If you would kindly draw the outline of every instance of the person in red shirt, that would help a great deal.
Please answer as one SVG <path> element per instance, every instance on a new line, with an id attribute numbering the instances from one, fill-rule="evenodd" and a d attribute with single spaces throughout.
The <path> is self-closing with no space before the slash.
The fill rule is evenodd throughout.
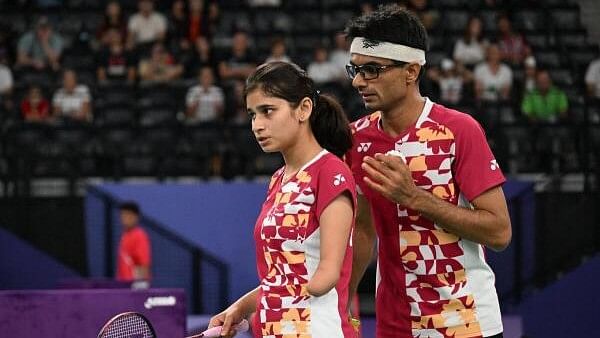
<path id="1" fill-rule="evenodd" d="M 295 65 L 284 62 L 271 62 L 258 67 L 246 81 L 245 94 L 247 111 L 252 123 L 252 131 L 264 152 L 281 152 L 286 164 L 272 175 L 267 194 L 254 228 L 259 286 L 242 297 L 224 311 L 211 319 L 210 326 L 223 325 L 222 335 L 230 337 L 235 333 L 230 326 L 255 313 L 252 322 L 254 337 L 355 338 L 357 333 L 350 324 L 346 311 L 352 256 L 352 234 L 356 196 L 355 185 L 350 171 L 341 158 L 351 145 L 351 135 L 346 116 L 341 107 L 332 97 L 320 94 L 305 71 Z"/>
<path id="2" fill-rule="evenodd" d="M 21 105 L 21 109 L 22 115 L 24 120 L 30 122 L 42 122 L 50 120 L 49 104 L 49 100 L 45 99 L 39 86 L 30 86 L 27 96 L 22 100 Z"/>
<path id="3" fill-rule="evenodd" d="M 139 206 L 134 202 L 126 202 L 120 205 L 120 219 L 123 226 L 123 231 L 119 245 L 117 264 L 117 272 L 116 279 L 122 281 L 129 281 L 150 280 L 151 254 L 151 245 L 147 233 L 143 230 L 139 224 Z"/>

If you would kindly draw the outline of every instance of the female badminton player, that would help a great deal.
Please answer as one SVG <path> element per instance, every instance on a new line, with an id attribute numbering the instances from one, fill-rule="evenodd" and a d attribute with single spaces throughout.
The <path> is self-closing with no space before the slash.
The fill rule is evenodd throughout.
<path id="1" fill-rule="evenodd" d="M 340 105 L 332 97 L 320 94 L 304 70 L 293 64 L 282 62 L 274 62 L 260 65 L 247 80 L 245 90 L 246 105 L 256 139 L 264 152 L 281 152 L 285 165 L 274 173 L 271 179 L 267 195 L 255 225 L 254 236 L 260 284 L 210 321 L 210 326 L 223 325 L 222 335 L 232 336 L 232 325 L 255 312 L 252 325 L 255 337 L 277 337 L 349 338 L 357 335 L 348 320 L 346 309 L 352 256 L 351 246 L 356 198 L 355 184 L 351 173 L 340 157 L 351 147 L 352 141 L 347 119 Z"/>

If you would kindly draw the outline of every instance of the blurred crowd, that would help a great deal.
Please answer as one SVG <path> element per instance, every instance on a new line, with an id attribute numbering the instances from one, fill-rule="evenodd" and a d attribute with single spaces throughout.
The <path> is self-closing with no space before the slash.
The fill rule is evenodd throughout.
<path id="1" fill-rule="evenodd" d="M 193 125 L 215 122 L 242 125 L 248 122 L 243 100 L 243 81 L 258 64 L 271 61 L 294 62 L 307 69 L 308 73 L 323 89 L 337 96 L 343 103 L 351 120 L 366 113 L 345 74 L 344 65 L 349 61 L 348 44 L 342 31 L 346 20 L 390 1 L 316 0 L 292 1 L 270 0 L 225 1 L 209 0 L 179 0 L 163 1 L 141 0 L 103 1 L 68 0 L 1 1 L 0 40 L 0 123 L 5 128 L 24 123 L 63 125 L 81 124 L 104 126 L 151 126 L 168 124 Z M 427 28 L 431 41 L 426 75 L 421 84 L 423 94 L 441 103 L 473 114 L 493 137 L 498 125 L 509 123 L 542 124 L 579 121 L 598 123 L 599 119 L 593 108 L 600 99 L 600 60 L 597 47 L 588 42 L 577 5 L 567 1 L 545 0 L 408 0 L 396 1 L 416 13 Z"/>

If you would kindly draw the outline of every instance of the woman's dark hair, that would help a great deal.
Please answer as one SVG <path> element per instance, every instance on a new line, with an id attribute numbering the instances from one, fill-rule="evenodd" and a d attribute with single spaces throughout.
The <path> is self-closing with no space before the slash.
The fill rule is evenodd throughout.
<path id="1" fill-rule="evenodd" d="M 394 4 L 380 5 L 377 10 L 350 20 L 347 24 L 345 30 L 347 38 L 351 40 L 356 37 L 363 37 L 376 45 L 378 41 L 399 44 L 422 50 L 427 52 L 428 48 L 428 38 L 427 31 L 418 17 L 411 12 L 404 8 Z M 419 78 L 423 76 L 425 67 L 421 67 Z"/>
<path id="2" fill-rule="evenodd" d="M 481 25 L 481 30 L 479 34 L 479 36 L 475 37 L 477 42 L 481 42 L 483 39 L 484 22 L 483 21 L 480 17 L 476 15 L 471 15 L 473 16 L 470 16 L 467 22 L 467 24 L 463 34 L 463 41 L 466 43 L 470 43 L 471 39 L 471 34 L 470 29 L 471 23 L 475 20 L 479 20 L 479 21 Z"/>
<path id="3" fill-rule="evenodd" d="M 351 132 L 349 126 L 349 122 L 343 109 L 336 99 L 326 94 L 321 94 L 316 90 L 313 80 L 308 77 L 307 73 L 295 64 L 284 62 L 270 62 L 260 66 L 247 78 L 243 97 L 260 88 L 267 95 L 288 101 L 293 108 L 297 107 L 304 98 L 309 97 L 313 102 L 313 110 L 309 120 L 311 129 L 318 143 L 330 152 L 341 158 L 352 146 Z"/>

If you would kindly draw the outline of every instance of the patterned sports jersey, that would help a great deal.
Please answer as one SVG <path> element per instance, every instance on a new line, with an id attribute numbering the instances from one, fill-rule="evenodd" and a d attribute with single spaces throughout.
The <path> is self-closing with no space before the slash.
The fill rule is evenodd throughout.
<path id="1" fill-rule="evenodd" d="M 353 122 L 354 145 L 346 157 L 361 192 L 369 203 L 379 241 L 376 304 L 378 338 L 426 337 L 431 338 L 485 337 L 503 332 L 493 272 L 485 261 L 483 246 L 447 232 L 442 227 L 414 211 L 390 201 L 368 187 L 362 180 L 366 174 L 361 167 L 363 157 L 396 149 L 404 154 L 416 185 L 455 205 L 469 208 L 472 200 L 487 190 L 503 183 L 505 179 L 488 145 L 483 131 L 479 124 L 468 115 L 446 108 L 427 100 L 424 108 L 416 123 L 397 137 L 391 137 L 381 129 L 379 112 Z"/>
<path id="2" fill-rule="evenodd" d="M 349 169 L 343 161 L 325 150 L 301 168 L 296 175 L 287 181 L 283 182 L 284 167 L 273 175 L 269 187 L 268 194 L 256 223 L 254 233 L 256 248 L 257 266 L 260 283 L 259 293 L 257 301 L 257 314 L 254 319 L 253 330 L 256 337 L 275 338 L 345 338 L 356 337 L 349 323 L 346 312 L 348 289 L 352 263 L 351 236 L 350 236 L 339 280 L 335 288 L 324 295 L 319 297 L 310 296 L 307 291 L 308 282 L 314 274 L 318 266 L 320 257 L 320 239 L 319 218 L 323 211 L 336 197 L 345 192 L 349 193 L 354 204 L 356 204 L 355 184 Z"/>

